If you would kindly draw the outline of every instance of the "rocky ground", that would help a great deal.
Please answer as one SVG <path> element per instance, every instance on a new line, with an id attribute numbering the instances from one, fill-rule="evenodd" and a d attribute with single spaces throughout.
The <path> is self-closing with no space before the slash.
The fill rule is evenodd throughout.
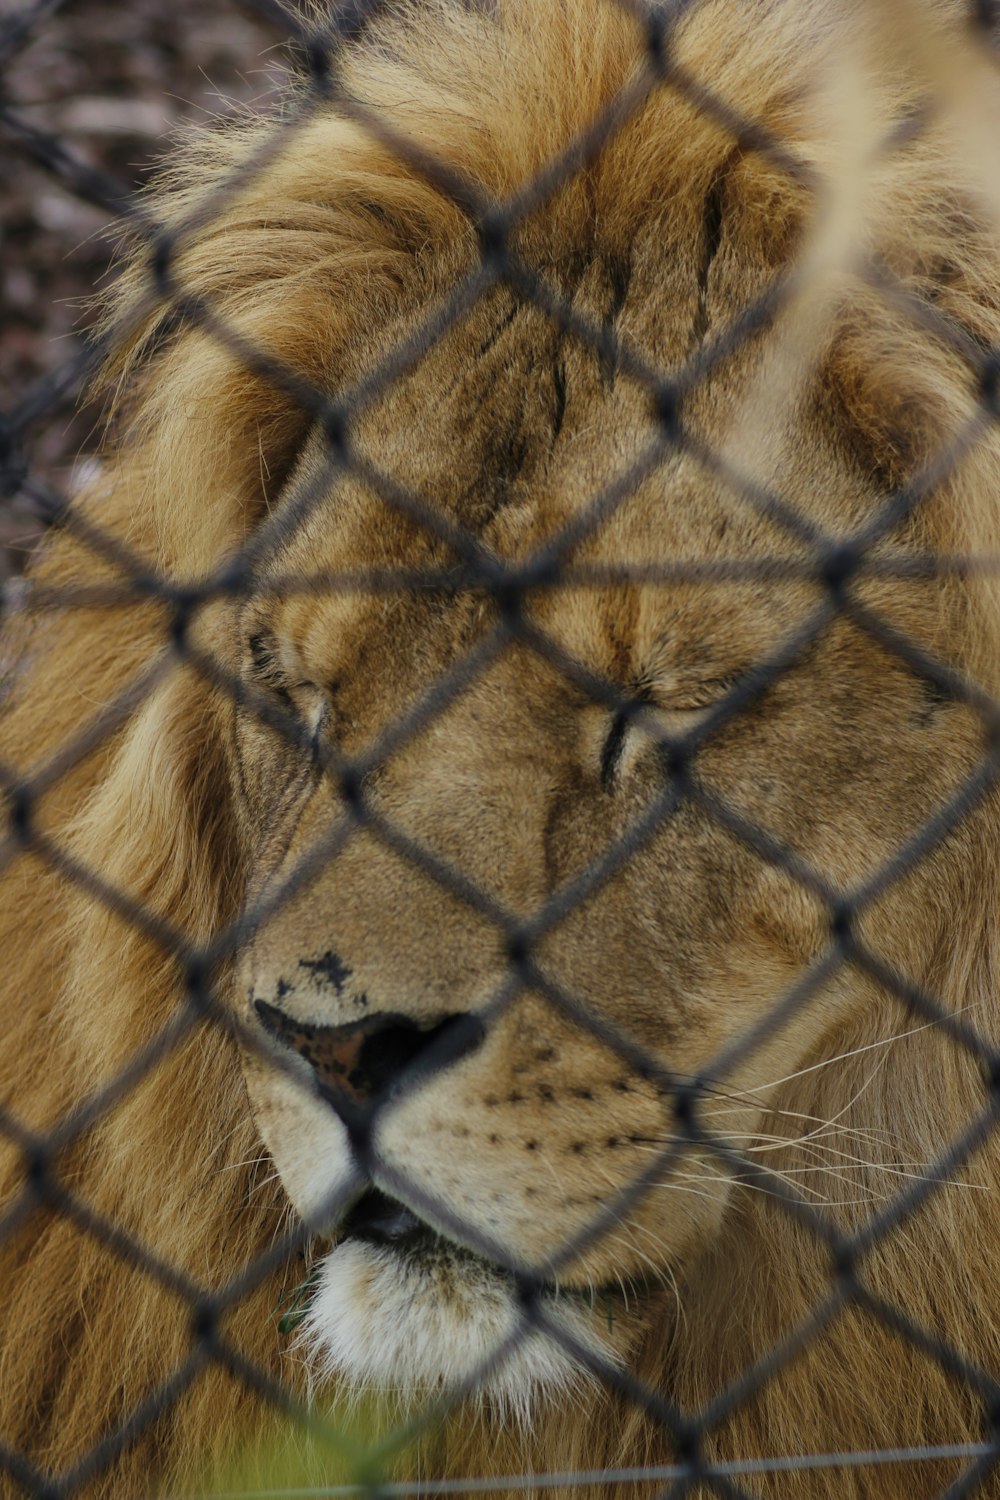
<path id="1" fill-rule="evenodd" d="M 79 352 L 90 317 L 86 299 L 113 274 L 114 226 L 112 214 L 88 201 L 40 161 L 29 137 L 34 130 L 56 139 L 78 164 L 106 173 L 125 189 L 138 190 L 180 127 L 257 104 L 265 106 L 287 70 L 286 30 L 248 3 L 215 0 L 0 0 L 0 423 L 30 402 L 35 413 L 24 439 L 31 474 L 63 492 L 74 483 L 74 468 L 85 461 L 99 414 L 77 387 L 49 405 L 49 387 Z M 0 577 L 19 567 L 39 531 L 37 506 L 18 482 L 20 463 L 3 462 L 5 493 L 0 498 Z"/>

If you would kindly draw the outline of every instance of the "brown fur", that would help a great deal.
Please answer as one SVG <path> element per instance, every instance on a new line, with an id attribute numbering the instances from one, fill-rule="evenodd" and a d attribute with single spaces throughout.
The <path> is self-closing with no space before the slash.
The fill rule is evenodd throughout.
<path id="1" fill-rule="evenodd" d="M 44 1132 L 114 1076 L 179 1010 L 184 978 L 177 958 L 72 875 L 85 869 L 197 945 L 221 929 L 329 817 L 314 797 L 286 839 L 273 798 L 286 752 L 189 661 L 167 659 L 161 680 L 36 800 L 36 845 L 9 857 L 0 930 L 6 980 L 0 1098 L 27 1132 Z M 242 338 L 318 387 L 349 392 L 477 260 L 476 234 L 459 209 L 356 122 L 323 108 L 227 196 L 218 186 L 271 137 L 267 123 L 211 137 L 185 152 L 152 205 L 176 226 L 208 195 L 212 216 L 183 235 L 173 277 Z M 271 571 L 448 563 L 450 557 L 354 481 L 332 484 L 302 406 L 210 333 L 187 327 L 157 338 L 138 253 L 111 317 L 129 329 L 119 358 L 120 436 L 83 514 L 173 581 L 201 580 L 311 481 L 323 500 Z M 668 87 L 657 89 L 590 166 L 533 212 L 514 238 L 518 253 L 595 321 L 609 316 L 652 364 L 671 370 L 741 311 L 803 244 L 824 245 L 807 192 Z M 353 440 L 375 463 L 510 557 L 523 555 L 620 472 L 657 430 L 643 388 L 497 289 L 361 415 Z M 551 971 L 672 1067 L 692 1073 L 778 996 L 827 939 L 824 914 L 791 880 L 693 815 L 667 831 L 543 946 Z M 936 706 L 900 663 L 842 623 L 775 690 L 774 721 L 754 710 L 702 756 L 704 779 L 845 887 L 877 868 L 978 763 L 984 735 L 971 710 Z M 716 449 L 769 421 L 766 445 L 739 447 L 740 461 L 834 535 L 856 528 L 974 413 L 974 379 L 950 344 L 834 266 L 809 383 L 768 411 L 757 382 L 780 392 L 788 325 L 751 340 L 690 397 L 684 419 Z M 498 20 L 438 3 L 390 23 L 346 65 L 349 93 L 501 200 L 516 192 L 642 65 L 640 29 L 608 0 L 502 0 Z M 817 1185 L 835 1222 L 855 1226 L 938 1155 L 988 1101 L 977 1062 L 853 970 L 726 1082 L 767 1101 L 740 1148 L 789 1143 L 760 1162 Z M 600 851 L 620 825 L 594 779 L 607 716 L 584 702 L 572 744 L 554 672 L 527 652 L 513 653 L 397 759 L 378 787 L 390 814 L 523 915 Z M 3 1213 L 25 1213 L 1 1245 L 0 1439 L 46 1472 L 73 1465 L 176 1371 L 193 1347 L 188 1304 L 53 1205 L 31 1203 L 23 1152 L 11 1141 L 2 1160 Z M 218 1289 L 266 1250 L 289 1214 L 280 1184 L 257 1185 L 259 1146 L 232 1037 L 197 1014 L 190 1030 L 52 1161 L 65 1190 L 199 1287 Z M 684 1411 L 696 1411 L 778 1343 L 831 1287 L 828 1252 L 765 1193 L 735 1186 L 701 1219 L 682 1194 L 667 1226 L 644 1207 L 582 1259 L 580 1285 L 642 1275 L 649 1235 L 680 1282 L 678 1315 L 665 1292 L 621 1314 L 631 1366 Z M 985 1411 L 977 1394 L 862 1310 L 847 1310 L 719 1420 L 705 1446 L 724 1458 L 980 1439 Z M 419 1016 L 479 987 L 498 965 L 496 933 L 364 836 L 257 937 L 250 982 L 274 981 L 294 955 L 321 951 L 328 914 L 372 994 Z M 188 640 L 236 675 L 249 622 L 280 637 L 322 682 L 337 680 L 335 743 L 350 753 L 369 741 L 489 623 L 473 605 L 291 596 L 272 586 L 241 614 L 224 599 L 197 610 Z M 812 583 L 572 591 L 533 600 L 532 615 L 590 669 L 625 685 L 636 653 L 677 693 L 751 664 L 821 597 Z M 876 166 L 858 235 L 911 290 L 983 347 L 1000 341 L 1000 270 L 995 233 L 947 130 L 934 126 Z M 999 806 L 990 791 L 949 838 L 865 914 L 865 940 L 989 1039 L 998 1035 Z M 166 648 L 166 604 L 31 611 L 7 628 L 12 672 L 3 721 L 3 763 L 21 778 L 38 774 Z M 998 1377 L 998 1148 L 991 1138 L 859 1265 L 863 1282 Z M 684 65 L 806 163 L 842 170 L 818 97 L 830 41 L 854 34 L 841 6 L 818 3 L 695 6 L 678 42 Z M 481 1473 L 670 1460 L 674 1449 L 650 1418 L 611 1395 L 582 1394 L 518 1434 L 461 1409 L 419 1460 L 424 1472 Z M 558 1184 L 546 1211 L 511 1232 L 527 1258 L 552 1251 L 553 1215 L 573 1217 L 571 1140 L 590 1127 L 570 1085 L 608 1089 L 623 1067 L 531 997 L 497 1027 L 491 1066 L 518 1066 L 526 1034 L 563 1049 L 557 1113 L 489 1107 L 509 1137 L 543 1136 L 539 1166 L 520 1152 L 496 1158 L 502 1180 Z M 103 1460 L 86 1493 L 137 1496 L 159 1483 L 194 1484 L 218 1452 L 260 1437 L 272 1410 L 235 1370 L 212 1362 Z M 698 466 L 683 461 L 648 479 L 577 561 L 804 553 Z M 994 579 L 976 572 L 938 582 L 863 581 L 859 594 L 987 693 L 1000 690 L 1000 608 Z M 1000 529 L 1000 437 L 991 429 L 890 542 L 896 552 L 995 552 Z M 806 1500 L 936 1495 L 954 1463 L 759 1479 L 760 1493 Z M 304 1375 L 274 1329 L 286 1265 L 266 1277 L 221 1322 L 227 1345 L 299 1394 Z M 430 1090 L 418 1131 L 484 1130 L 485 1084 L 474 1072 Z M 121 580 L 70 527 L 53 539 L 33 575 L 40 586 Z M 874 130 L 921 91 L 896 58 L 863 74 Z M 649 1159 L 609 1147 L 579 1180 L 603 1197 Z M 840 1121 L 847 1162 L 798 1140 L 803 1121 Z M 637 811 L 653 785 L 639 738 L 622 795 Z M 724 237 L 706 269 L 703 202 L 715 185 Z M 401 911 L 391 952 L 380 941 L 385 908 Z M 654 1119 L 659 1105 L 638 1097 L 620 1119 Z M 231 774 L 236 743 L 251 775 L 240 795 Z M 462 1181 L 454 1200 L 473 1217 L 480 1205 Z"/>

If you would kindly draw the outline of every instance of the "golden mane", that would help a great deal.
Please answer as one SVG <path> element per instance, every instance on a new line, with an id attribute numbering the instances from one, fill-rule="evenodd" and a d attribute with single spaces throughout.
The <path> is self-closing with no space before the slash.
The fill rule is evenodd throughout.
<path id="1" fill-rule="evenodd" d="M 291 101 L 282 131 L 262 120 L 193 141 L 146 203 L 155 249 L 138 239 L 106 320 L 115 340 L 116 433 L 102 478 L 33 568 L 32 589 L 123 584 L 126 566 L 90 541 L 93 527 L 175 588 L 172 598 L 139 578 L 128 600 L 27 609 L 8 624 L 2 760 L 16 791 L 0 925 L 6 982 L 0 1096 L 10 1121 L 0 1162 L 0 1445 L 50 1476 L 80 1464 L 82 1494 L 139 1497 L 160 1482 L 193 1485 L 212 1457 L 282 1425 L 251 1369 L 304 1397 L 307 1378 L 276 1333 L 274 1314 L 291 1272 L 280 1261 L 219 1317 L 217 1347 L 196 1308 L 268 1252 L 288 1213 L 278 1186 L 258 1183 L 260 1148 L 247 1110 L 235 1042 L 209 1008 L 195 954 L 239 909 L 224 761 L 230 702 L 197 653 L 226 666 L 211 604 L 191 607 L 185 589 L 209 577 L 262 525 L 318 414 L 335 430 L 341 409 L 307 408 L 298 386 L 340 392 L 345 349 L 376 366 L 480 260 L 472 219 L 371 126 L 373 118 L 478 185 L 487 201 L 507 202 L 637 78 L 645 55 L 643 27 L 610 0 L 502 0 L 496 15 L 431 0 L 380 24 L 342 60 L 343 105 Z M 982 1436 L 980 1396 L 859 1307 L 831 1309 L 823 1343 L 795 1353 L 719 1420 L 712 1444 L 722 1456 L 756 1456 L 893 1442 L 900 1412 L 920 1410 L 928 1429 Z M 704 1406 L 792 1332 L 832 1285 L 827 1250 L 762 1197 L 731 1216 L 686 1306 L 686 1329 L 651 1329 L 637 1373 L 688 1412 Z M 966 360 L 882 296 L 859 288 L 823 358 L 824 393 L 890 485 L 917 471 L 975 404 Z M 699 199 L 734 144 L 729 130 L 668 82 L 628 115 L 598 155 L 529 213 L 516 247 L 537 268 L 586 254 L 594 237 L 622 251 L 664 187 Z M 995 1376 L 1000 1373 L 999 1150 L 991 1136 L 976 1152 L 968 1178 L 985 1189 L 933 1195 L 858 1267 L 858 1278 Z M 896 221 L 906 236 L 876 247 L 915 297 L 935 286 L 936 307 L 979 349 L 1000 345 L 1000 255 L 960 142 L 935 123 L 885 170 L 879 234 Z M 684 70 L 808 164 L 825 160 L 806 100 L 829 43 L 834 5 L 708 3 L 692 11 L 676 42 Z M 922 1162 L 966 1128 L 984 1091 L 980 1066 L 929 1028 L 896 1042 L 871 1087 L 862 1050 L 886 1029 L 875 1015 L 844 1041 L 842 1064 L 788 1085 L 783 1108 L 830 1119 L 862 1090 L 874 1181 L 889 1137 Z M 455 1414 L 421 1461 L 454 1475 L 670 1461 L 654 1415 L 592 1393 L 528 1435 L 496 1430 L 473 1411 Z M 1000 844 L 992 789 L 969 818 L 950 948 L 935 973 L 936 993 L 987 1037 L 999 1036 Z M 994 426 L 955 465 L 927 522 L 928 547 L 957 554 L 995 553 L 1000 529 L 1000 438 Z M 1000 691 L 1000 583 L 973 569 L 956 596 L 956 661 L 988 694 Z M 761 159 L 747 184 L 747 231 L 792 244 L 809 216 L 809 192 Z M 804 1500 L 886 1500 L 901 1493 L 898 1471 L 826 1471 L 759 1482 Z M 914 92 L 914 81 L 883 83 L 880 107 L 891 121 Z M 151 271 L 187 308 L 165 326 Z M 50 1151 L 45 1134 L 83 1107 L 85 1119 Z M 842 1388 L 844 1413 L 868 1412 L 865 1429 L 830 1406 Z M 91 1115 L 86 1100 L 107 1088 L 109 1104 Z M 912 1482 L 944 1484 L 954 1465 Z"/>

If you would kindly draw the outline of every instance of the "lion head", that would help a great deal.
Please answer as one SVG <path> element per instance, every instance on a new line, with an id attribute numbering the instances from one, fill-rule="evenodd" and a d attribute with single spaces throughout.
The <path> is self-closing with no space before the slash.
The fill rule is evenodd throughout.
<path id="1" fill-rule="evenodd" d="M 309 518 L 268 554 L 259 593 L 239 609 L 234 641 L 251 698 L 233 718 L 234 791 L 255 898 L 265 911 L 237 966 L 241 1013 L 309 1061 L 319 1088 L 255 1055 L 246 1067 L 255 1119 L 297 1209 L 309 1216 L 366 1177 L 410 1211 L 398 1242 L 364 1217 L 325 1261 L 308 1323 L 333 1366 L 362 1381 L 438 1378 L 495 1353 L 496 1326 L 516 1325 L 514 1291 L 484 1254 L 559 1285 L 545 1301 L 577 1327 L 605 1327 L 610 1297 L 624 1338 L 631 1304 L 652 1297 L 716 1234 L 736 1186 L 732 1168 L 694 1141 L 666 1164 L 694 1086 L 701 1116 L 735 1143 L 766 1135 L 780 1087 L 877 1006 L 879 985 L 862 964 L 834 962 L 850 921 L 879 961 L 924 986 L 950 926 L 939 861 L 957 858 L 950 844 L 899 881 L 882 873 L 971 777 L 984 751 L 982 721 L 887 645 L 868 615 L 946 660 L 947 586 L 861 580 L 856 618 L 836 611 L 842 579 L 810 575 L 809 552 L 657 423 L 647 392 L 503 290 L 485 300 L 364 421 L 359 446 L 381 432 L 380 460 L 405 493 L 419 496 L 507 579 L 509 593 L 463 583 L 453 552 L 363 484 L 330 472 L 326 435 L 312 437 L 282 499 L 293 509 L 308 496 Z M 855 452 L 837 449 L 827 402 L 817 394 L 773 442 L 767 489 L 798 501 L 824 551 L 863 531 L 885 500 Z M 618 313 L 621 331 L 654 326 L 664 295 L 661 240 L 648 261 L 634 246 Z M 394 597 L 298 592 L 287 581 L 366 570 L 415 578 Z M 749 277 L 724 240 L 706 272 L 703 317 L 747 299 Z M 700 448 L 722 447 L 727 414 L 710 382 L 692 391 L 683 419 Z M 259 693 L 285 700 L 317 749 L 312 760 L 260 716 Z M 573 305 L 605 315 L 612 276 L 598 257 Z M 746 1043 L 810 971 L 818 977 L 784 1024 Z M 914 537 L 903 524 L 883 551 L 897 563 L 926 551 L 923 519 Z M 755 349 L 729 362 L 729 399 L 737 402 L 763 354 Z M 694 216 L 671 259 L 694 263 L 704 231 Z M 682 576 L 642 585 L 628 574 L 664 560 Z M 753 577 L 778 555 L 793 560 L 791 579 Z M 597 495 L 610 513 L 575 539 Z M 711 563 L 736 560 L 737 578 L 711 579 Z M 539 1376 L 551 1374 L 551 1352 L 538 1348 Z M 935 914 L 913 931 L 914 904 Z"/>
<path id="2" fill-rule="evenodd" d="M 313 1275 L 299 1343 L 314 1373 L 344 1389 L 476 1396 L 488 1411 L 516 1412 L 542 1463 L 561 1453 L 649 1453 L 678 1436 L 622 1413 L 626 1378 L 695 1410 L 779 1344 L 824 1300 L 836 1247 L 841 1302 L 806 1355 L 715 1418 L 718 1451 L 746 1457 L 796 1447 L 958 1440 L 977 1430 L 978 1400 L 925 1357 L 915 1378 L 871 1306 L 884 1298 L 986 1363 L 983 1298 L 954 1267 L 988 1255 L 990 1212 L 995 1153 L 934 1165 L 990 1100 L 982 1079 L 996 1003 L 998 599 L 990 575 L 957 565 L 997 535 L 1000 447 L 995 421 L 1000 278 L 988 195 L 939 122 L 899 129 L 931 87 L 914 54 L 891 76 L 858 41 L 858 98 L 831 119 L 829 80 L 852 30 L 836 7 L 694 5 L 668 33 L 605 0 L 471 10 L 441 3 L 379 22 L 347 57 L 341 102 L 308 112 L 262 157 L 263 126 L 212 141 L 179 165 L 157 202 L 175 253 L 159 282 L 185 298 L 179 327 L 145 317 L 142 255 L 112 312 L 130 331 L 120 369 L 134 421 L 86 513 L 152 562 L 175 592 L 138 605 L 111 651 L 101 611 L 33 633 L 10 758 L 30 789 L 45 702 L 76 672 L 106 685 L 145 662 L 169 625 L 176 658 L 59 796 L 42 786 L 30 839 L 61 837 L 105 885 L 17 899 L 58 904 L 66 939 L 42 1003 L 66 1021 L 75 1081 L 104 1088 L 187 984 L 217 1023 L 189 1112 L 173 1218 L 149 1178 L 190 1054 L 148 1073 L 78 1168 L 99 1196 L 186 1266 L 256 1253 L 285 1210 L 312 1235 Z M 277 1198 L 193 1212 L 182 1200 L 229 1129 L 243 1148 L 256 1132 L 277 1169 Z M 184 982 L 134 937 L 135 903 L 183 936 Z M 68 539 L 40 569 L 43 584 L 108 577 Z M 872 1228 L 905 1179 L 925 1183 L 909 1207 L 906 1244 Z M 274 1325 L 240 1325 L 256 1360 L 281 1368 Z M 611 107 L 615 125 L 575 157 L 571 145 Z M 152 1328 L 134 1334 L 140 1376 L 156 1367 Z M 56 1095 L 25 1112 L 48 1127 L 67 1107 Z M 796 1495 L 847 1494 L 807 1475 Z M 88 1002 L 111 974 L 112 1014 Z M 527 185 L 569 150 L 537 194 Z M 74 723 L 61 709 L 47 744 Z M 208 180 L 221 211 L 201 213 Z"/>

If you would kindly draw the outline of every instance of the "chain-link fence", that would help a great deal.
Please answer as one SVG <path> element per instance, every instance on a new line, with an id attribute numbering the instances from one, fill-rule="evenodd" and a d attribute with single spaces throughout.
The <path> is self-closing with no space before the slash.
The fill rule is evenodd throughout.
<path id="1" fill-rule="evenodd" d="M 0 1470 L 12 1495 L 495 1494 L 864 1497 L 1000 1494 L 1000 1148 L 997 1143 L 1000 922 L 1000 246 L 998 20 L 989 4 L 560 0 L 335 4 L 302 12 L 257 2 L 268 37 L 287 37 L 294 76 L 276 100 L 191 139 L 153 192 L 135 192 L 23 103 L 17 61 L 88 8 L 37 0 L 0 21 L 6 151 L 124 223 L 129 252 L 87 346 L 18 392 L 1 418 L 6 512 L 48 532 L 26 570 L 6 581 L 1 773 L 4 782 Z M 46 432 L 102 371 L 111 413 L 104 453 L 74 472 Z"/>

